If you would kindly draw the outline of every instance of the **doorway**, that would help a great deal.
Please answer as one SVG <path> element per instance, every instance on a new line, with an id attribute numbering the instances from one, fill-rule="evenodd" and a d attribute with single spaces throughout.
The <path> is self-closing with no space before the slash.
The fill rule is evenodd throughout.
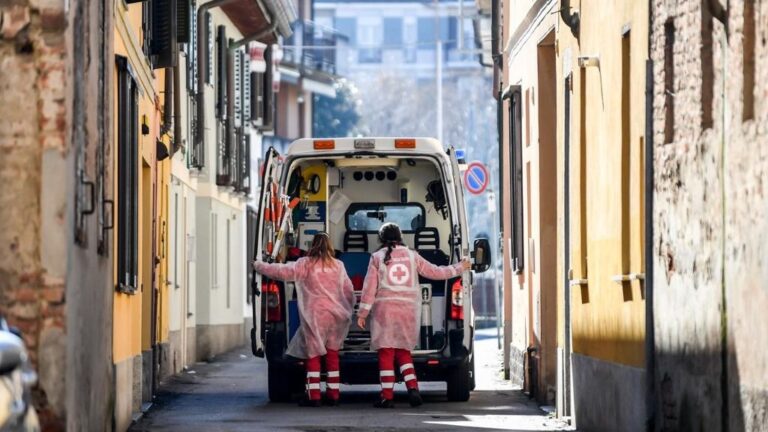
<path id="1" fill-rule="evenodd" d="M 140 236 L 141 289 L 142 297 L 142 326 L 141 339 L 142 361 L 142 412 L 147 408 L 147 404 L 151 403 L 155 388 L 156 355 L 155 351 L 156 343 L 156 288 L 154 282 L 154 258 L 155 254 L 154 233 L 155 197 L 152 179 L 151 167 L 144 162 L 141 169 L 140 202 L 141 209 Z"/>

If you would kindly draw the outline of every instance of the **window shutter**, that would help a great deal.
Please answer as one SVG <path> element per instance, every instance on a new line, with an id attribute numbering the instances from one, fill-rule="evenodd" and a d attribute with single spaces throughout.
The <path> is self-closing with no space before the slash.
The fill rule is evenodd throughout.
<path id="1" fill-rule="evenodd" d="M 176 35 L 178 43 L 189 43 L 191 39 L 191 32 L 190 34 L 192 17 L 191 15 L 192 7 L 191 0 L 177 0 L 177 20 Z"/>
<path id="2" fill-rule="evenodd" d="M 250 71 L 250 54 L 248 50 L 243 51 L 242 81 L 243 85 L 240 95 L 243 109 L 242 116 L 242 123 L 245 124 L 251 119 L 251 93 L 252 75 Z"/>
<path id="3" fill-rule="evenodd" d="M 274 100 L 273 77 L 274 69 L 275 65 L 273 63 L 273 48 L 271 44 L 265 51 L 264 55 L 266 64 L 266 71 L 264 75 L 262 100 L 263 104 L 263 109 L 262 113 L 263 119 L 262 126 L 262 130 L 273 130 L 274 114 Z"/>
<path id="4" fill-rule="evenodd" d="M 227 117 L 227 43 L 226 30 L 225 26 L 221 25 L 217 27 L 217 74 L 216 78 L 217 84 L 217 94 L 216 106 L 217 118 L 224 119 Z"/>
<path id="5" fill-rule="evenodd" d="M 150 52 L 153 58 L 153 69 L 162 68 L 175 67 L 177 59 L 177 17 L 176 0 L 152 0 L 151 5 L 152 11 Z"/>
<path id="6" fill-rule="evenodd" d="M 207 50 L 205 54 L 205 83 L 209 84 L 213 84 L 213 66 L 214 44 L 213 26 L 212 17 L 210 12 L 206 12 L 205 16 L 206 22 L 205 21 L 207 40 Z"/>
<path id="7" fill-rule="evenodd" d="M 241 101 L 242 81 L 242 67 L 243 59 L 241 49 L 234 52 L 234 68 L 233 79 L 234 77 L 233 90 L 234 90 L 232 95 L 234 104 L 234 111 L 233 116 L 235 127 L 240 127 L 242 123 L 242 105 Z"/>
<path id="8" fill-rule="evenodd" d="M 197 33 L 198 26 L 196 8 L 195 2 L 193 1 L 189 12 L 191 23 L 188 33 L 189 33 L 189 39 L 187 61 L 187 88 L 191 94 L 197 94 L 198 78 L 198 70 L 197 61 L 198 57 L 197 48 L 198 48 Z"/>
<path id="9" fill-rule="evenodd" d="M 265 80 L 263 74 L 254 71 L 250 73 L 251 88 L 250 92 L 251 108 L 251 113 L 250 118 L 256 127 L 261 127 L 263 124 L 263 110 L 264 106 L 263 99 L 263 92 Z"/>

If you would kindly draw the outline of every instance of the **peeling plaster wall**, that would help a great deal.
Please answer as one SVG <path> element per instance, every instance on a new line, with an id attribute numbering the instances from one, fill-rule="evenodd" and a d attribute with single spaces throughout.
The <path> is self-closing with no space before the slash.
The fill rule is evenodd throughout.
<path id="1" fill-rule="evenodd" d="M 768 338 L 763 330 L 768 328 L 768 289 L 764 283 L 768 270 L 765 260 L 768 237 L 767 202 L 763 185 L 768 169 L 767 90 L 768 66 L 768 3 L 754 2 L 754 32 L 746 31 L 754 40 L 754 118 L 744 119 L 744 21 L 745 1 L 730 0 L 726 27 L 715 19 L 710 29 L 707 1 L 653 1 L 651 49 L 654 62 L 654 101 L 655 189 L 654 208 L 655 302 L 657 425 L 658 430 L 761 430 L 768 421 Z M 674 113 L 673 140 L 665 139 L 665 120 L 671 113 L 665 86 L 665 23 L 674 23 Z M 705 48 L 710 37 L 712 41 L 711 64 Z"/>
<path id="2" fill-rule="evenodd" d="M 76 154 L 85 154 L 84 170 L 88 179 L 96 178 L 96 150 L 102 143 L 108 115 L 101 104 L 105 50 L 103 24 L 110 11 L 105 2 L 52 0 L 32 1 L 0 1 L 0 91 L 4 103 L 0 105 L 0 231 L 0 312 L 21 331 L 40 379 L 33 396 L 44 430 L 107 430 L 111 423 L 111 385 L 109 352 L 111 275 L 109 258 L 97 254 L 98 225 L 95 216 L 86 218 L 83 231 L 86 240 L 81 246 L 74 243 Z"/>

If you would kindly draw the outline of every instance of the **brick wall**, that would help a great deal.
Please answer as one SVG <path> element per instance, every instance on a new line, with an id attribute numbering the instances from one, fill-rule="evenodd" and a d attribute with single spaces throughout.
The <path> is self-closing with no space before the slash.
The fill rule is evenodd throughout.
<path id="1" fill-rule="evenodd" d="M 673 1 L 653 0 L 651 50 L 654 63 L 654 126 L 655 162 L 654 246 L 655 261 L 654 300 L 656 351 L 657 427 L 661 430 L 757 430 L 768 421 L 768 338 L 758 336 L 768 325 L 768 290 L 764 282 L 768 267 L 764 261 L 768 231 L 764 185 L 768 168 L 765 124 L 768 114 L 766 79 L 768 75 L 767 2 L 756 2 L 744 31 L 744 0 L 730 0 L 725 25 L 712 17 L 709 1 Z M 745 118 L 745 91 L 754 92 L 753 119 Z M 744 68 L 745 46 L 748 58 L 755 58 L 754 68 Z M 672 50 L 668 42 L 674 34 Z M 674 112 L 672 123 L 666 120 Z"/>
<path id="2" fill-rule="evenodd" d="M 74 156 L 76 148 L 87 148 L 92 180 L 95 145 L 104 141 L 100 132 L 110 117 L 98 111 L 95 95 L 99 87 L 93 83 L 105 84 L 94 72 L 111 63 L 105 62 L 108 42 L 97 30 L 104 21 L 102 2 L 83 0 L 0 0 L 0 92 L 3 102 L 0 106 L 0 275 L 0 311 L 12 325 L 20 329 L 40 379 L 32 395 L 44 430 L 104 430 L 112 421 L 108 413 L 111 364 L 108 357 L 110 324 L 111 264 L 108 259 L 96 258 L 96 222 L 88 222 L 90 242 L 88 249 L 73 244 L 73 229 L 75 169 Z M 73 52 L 73 28 L 80 36 L 81 51 Z"/>

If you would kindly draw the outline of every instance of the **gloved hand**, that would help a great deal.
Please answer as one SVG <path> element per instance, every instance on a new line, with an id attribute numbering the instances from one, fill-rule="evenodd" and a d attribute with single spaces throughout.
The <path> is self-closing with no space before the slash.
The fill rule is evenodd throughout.
<path id="1" fill-rule="evenodd" d="M 461 262 L 462 268 L 464 271 L 470 270 L 471 266 L 471 263 L 469 259 L 468 258 L 464 258 Z"/>

